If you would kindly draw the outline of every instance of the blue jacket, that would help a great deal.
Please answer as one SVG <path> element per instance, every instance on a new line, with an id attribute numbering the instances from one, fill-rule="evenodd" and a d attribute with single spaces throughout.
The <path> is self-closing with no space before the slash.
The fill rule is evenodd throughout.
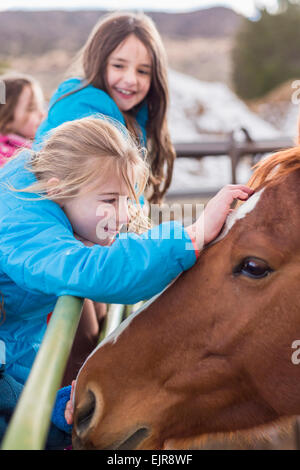
<path id="1" fill-rule="evenodd" d="M 182 271 L 190 268 L 196 261 L 195 251 L 186 248 L 186 243 L 191 244 L 191 240 L 181 224 L 172 222 L 160 225 L 140 236 L 131 234 L 119 239 L 110 247 L 95 246 L 87 247 L 74 238 L 71 225 L 63 210 L 53 201 L 39 199 L 33 194 L 13 192 L 7 183 L 16 188 L 24 188 L 35 181 L 35 176 L 28 169 L 29 151 L 23 151 L 17 158 L 13 159 L 0 169 L 0 292 L 3 296 L 6 315 L 5 321 L 0 325 L 0 339 L 6 343 L 6 371 L 21 383 L 25 382 L 45 332 L 47 315 L 53 310 L 58 296 L 71 295 L 107 303 L 119 303 L 132 304 L 138 301 L 150 298 L 161 291 Z M 170 236 L 162 234 L 162 229 L 170 228 Z"/>
<path id="2" fill-rule="evenodd" d="M 54 128 L 65 122 L 93 115 L 97 115 L 99 113 L 112 118 L 125 125 L 124 118 L 118 107 L 112 98 L 105 92 L 91 85 L 84 88 L 80 89 L 83 83 L 79 78 L 71 78 L 61 83 L 51 98 L 49 105 L 48 115 L 38 128 L 35 139 L 34 148 L 37 148 L 42 142 L 46 134 Z M 143 103 L 137 114 L 136 119 L 140 127 L 143 134 L 143 140 L 142 145 L 146 146 L 146 128 L 148 117 L 147 103 Z M 61 97 L 65 94 L 78 89 L 80 90 L 57 101 Z"/>
<path id="3" fill-rule="evenodd" d="M 91 85 L 81 89 L 83 82 L 77 78 L 71 78 L 61 83 L 51 98 L 49 105 L 48 115 L 38 128 L 33 145 L 33 150 L 38 150 L 42 145 L 43 141 L 48 135 L 50 131 L 65 122 L 90 116 L 96 116 L 100 114 L 111 118 L 125 126 L 125 121 L 123 116 L 113 99 L 105 92 Z M 136 117 L 136 119 L 142 132 L 141 146 L 146 146 L 147 137 L 146 136 L 146 127 L 148 119 L 148 110 L 146 102 L 141 105 Z M 58 101 L 57 100 L 65 94 L 78 89 L 80 90 L 67 96 Z M 140 195 L 140 203 L 144 205 L 144 196 Z"/>

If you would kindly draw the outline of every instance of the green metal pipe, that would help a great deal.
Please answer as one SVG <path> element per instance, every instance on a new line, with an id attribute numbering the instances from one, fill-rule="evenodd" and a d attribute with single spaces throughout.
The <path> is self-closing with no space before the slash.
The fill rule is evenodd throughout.
<path id="1" fill-rule="evenodd" d="M 40 450 L 44 448 L 50 424 L 51 415 L 57 392 L 60 386 L 77 328 L 81 313 L 83 300 L 72 296 L 63 296 L 58 299 L 40 349 L 15 411 L 3 440 L 2 450 Z"/>
<path id="2" fill-rule="evenodd" d="M 125 305 L 119 304 L 111 304 L 108 309 L 105 327 L 104 333 L 104 337 L 108 336 L 118 327 L 122 320 L 123 312 L 125 308 Z"/>

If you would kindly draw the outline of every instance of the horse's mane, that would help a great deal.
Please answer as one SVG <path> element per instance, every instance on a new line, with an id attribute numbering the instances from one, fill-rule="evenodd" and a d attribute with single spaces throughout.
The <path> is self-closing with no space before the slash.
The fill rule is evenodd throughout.
<path id="1" fill-rule="evenodd" d="M 252 168 L 255 171 L 248 182 L 248 186 L 254 189 L 264 186 L 276 184 L 281 180 L 294 171 L 300 169 L 300 145 L 278 152 L 259 162 Z"/>

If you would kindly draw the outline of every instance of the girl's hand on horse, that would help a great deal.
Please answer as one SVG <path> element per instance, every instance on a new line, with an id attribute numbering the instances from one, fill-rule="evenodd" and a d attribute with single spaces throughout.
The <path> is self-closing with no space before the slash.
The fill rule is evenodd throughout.
<path id="1" fill-rule="evenodd" d="M 67 402 L 64 415 L 65 417 L 65 419 L 68 425 L 71 425 L 73 422 L 73 412 L 74 414 L 73 405 L 73 395 L 74 393 L 75 379 L 72 383 L 71 389 L 70 400 Z"/>
<path id="2" fill-rule="evenodd" d="M 231 210 L 231 205 L 235 199 L 246 201 L 249 196 L 253 194 L 254 190 L 244 185 L 237 184 L 239 185 L 227 185 L 218 192 L 207 204 L 201 215 L 195 223 L 186 229 L 192 239 L 196 240 L 197 247 L 200 251 L 203 247 L 203 246 L 215 239 L 220 232 L 223 226 L 227 216 Z"/>

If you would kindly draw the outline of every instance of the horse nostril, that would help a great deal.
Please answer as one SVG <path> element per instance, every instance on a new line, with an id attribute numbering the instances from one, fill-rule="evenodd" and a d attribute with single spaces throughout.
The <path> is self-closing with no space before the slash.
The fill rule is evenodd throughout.
<path id="1" fill-rule="evenodd" d="M 96 407 L 96 398 L 94 393 L 90 390 L 88 390 L 82 405 L 79 405 L 78 410 L 76 414 L 75 423 L 77 434 L 80 436 L 85 433 L 88 429 L 94 415 Z"/>

